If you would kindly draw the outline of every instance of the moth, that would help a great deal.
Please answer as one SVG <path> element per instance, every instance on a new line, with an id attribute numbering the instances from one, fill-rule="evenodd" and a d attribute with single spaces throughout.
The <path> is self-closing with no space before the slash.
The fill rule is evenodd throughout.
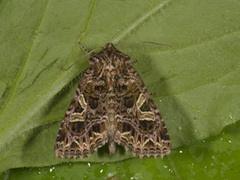
<path id="1" fill-rule="evenodd" d="M 162 157 L 171 153 L 171 144 L 167 129 L 161 116 L 137 71 L 133 68 L 130 57 L 121 52 L 111 43 L 107 43 L 104 47 L 101 52 L 97 53 L 90 52 L 89 66 L 83 74 L 73 98 L 62 122 L 57 137 L 55 145 L 55 153 L 58 158 L 83 158 L 88 157 L 99 148 L 108 143 L 108 147 L 110 155 L 115 155 L 116 143 L 125 147 L 126 150 L 130 150 L 134 156 L 141 158 L 146 157 Z"/>

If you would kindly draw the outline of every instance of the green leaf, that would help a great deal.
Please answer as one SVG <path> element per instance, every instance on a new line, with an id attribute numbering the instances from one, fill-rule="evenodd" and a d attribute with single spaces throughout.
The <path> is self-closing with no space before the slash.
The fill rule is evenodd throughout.
<path id="1" fill-rule="evenodd" d="M 106 179 L 112 177 L 123 179 L 200 179 L 205 177 L 208 179 L 236 179 L 239 177 L 240 141 L 239 143 L 240 133 L 239 128 L 240 124 L 239 120 L 237 123 L 230 125 L 222 131 L 216 136 L 208 138 L 202 141 L 197 141 L 194 145 L 174 149 L 171 155 L 162 159 L 146 158 L 142 159 L 136 158 L 119 162 L 111 163 L 106 162 L 100 163 L 71 163 L 41 168 L 18 169 L 9 171 L 5 173 L 5 177 L 12 179 L 76 179 L 76 177 L 79 179 Z"/>
<path id="2" fill-rule="evenodd" d="M 1 97 L 0 106 L 0 172 L 13 168 L 22 167 L 38 167 L 55 165 L 62 162 L 76 162 L 72 160 L 62 160 L 55 158 L 53 149 L 56 137 L 61 121 L 74 93 L 80 78 L 79 74 L 88 66 L 87 57 L 67 71 L 61 71 L 57 68 L 57 64 L 67 67 L 84 54 L 78 43 L 78 39 L 89 50 L 104 46 L 108 42 L 115 43 L 136 40 L 152 41 L 171 45 L 172 48 L 158 46 L 147 44 L 126 44 L 118 47 L 122 52 L 131 56 L 132 60 L 139 60 L 134 66 L 139 73 L 149 91 L 157 94 L 153 98 L 166 123 L 173 147 L 173 153 L 168 158 L 160 159 L 128 159 L 133 157 L 119 146 L 116 156 L 110 157 L 106 147 L 101 148 L 98 153 L 94 153 L 89 159 L 77 160 L 92 163 L 97 178 L 101 173 L 97 170 L 103 167 L 95 162 L 108 163 L 113 168 L 135 166 L 135 174 L 129 173 L 126 177 L 134 177 L 138 171 L 139 178 L 148 176 L 144 172 L 156 166 L 156 174 L 160 171 L 167 177 L 186 177 L 184 164 L 190 163 L 186 156 L 175 155 L 179 148 L 184 152 L 190 151 L 202 141 L 213 136 L 227 138 L 221 134 L 223 128 L 229 125 L 235 125 L 239 121 L 240 95 L 239 87 L 240 73 L 240 43 L 239 25 L 240 21 L 240 2 L 231 0 L 227 1 L 221 0 L 217 3 L 206 0 L 198 1 L 189 0 L 175 1 L 165 0 L 139 1 L 72 1 L 28 1 L 24 2 L 2 0 L 0 6 L 1 11 L 0 18 L 0 93 Z M 201 156 L 202 151 L 196 151 L 196 154 L 189 153 L 189 157 Z M 207 147 L 200 149 L 205 153 L 211 150 Z M 197 167 L 193 166 L 190 172 L 198 172 Z M 237 168 L 237 163 L 233 162 L 232 169 Z M 203 164 L 208 162 L 208 159 L 203 159 Z M 86 177 L 90 174 L 86 168 Z M 117 175 L 125 171 L 120 169 Z M 234 146 L 239 153 L 239 146 Z M 212 147 L 214 152 L 218 145 Z M 230 157 L 232 161 L 234 156 L 234 152 Z M 83 163 L 78 163 L 82 166 L 87 166 Z M 228 170 L 224 165 L 223 171 Z M 235 128 L 239 130 L 239 125 Z M 218 164 L 222 162 L 214 162 Z"/>

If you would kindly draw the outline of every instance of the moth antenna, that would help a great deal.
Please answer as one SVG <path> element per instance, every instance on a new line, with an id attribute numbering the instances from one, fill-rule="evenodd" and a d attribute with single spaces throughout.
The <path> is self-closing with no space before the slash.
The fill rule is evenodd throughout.
<path id="1" fill-rule="evenodd" d="M 86 54 L 77 60 L 73 63 L 67 68 L 65 69 L 60 65 L 58 65 L 58 67 L 60 70 L 64 70 L 65 71 L 69 69 L 82 59 L 89 55 L 90 55 L 94 52 L 100 49 L 103 49 L 105 47 L 100 47 L 93 50 L 89 52 L 87 51 L 83 45 L 79 42 L 80 45 L 82 49 L 86 52 L 88 53 Z"/>
<path id="2" fill-rule="evenodd" d="M 90 53 L 89 52 L 83 45 L 80 41 L 77 42 L 81 45 L 80 46 L 84 52 L 85 51 L 86 53 Z"/>
<path id="3" fill-rule="evenodd" d="M 116 46 L 129 43 L 145 43 L 158 45 L 163 46 L 171 47 L 172 49 L 172 46 L 167 44 L 163 44 L 154 42 L 146 41 L 127 41 L 125 42 L 119 43 L 114 46 Z"/>
<path id="4" fill-rule="evenodd" d="M 58 69 L 60 70 L 64 70 L 64 68 L 62 67 L 63 66 L 57 63 Z"/>

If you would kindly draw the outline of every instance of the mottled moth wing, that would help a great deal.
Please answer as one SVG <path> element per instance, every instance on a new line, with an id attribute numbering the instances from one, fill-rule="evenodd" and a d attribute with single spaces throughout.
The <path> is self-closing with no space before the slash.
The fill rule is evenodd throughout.
<path id="1" fill-rule="evenodd" d="M 55 153 L 57 157 L 64 158 L 81 158 L 88 157 L 100 147 L 104 145 L 107 142 L 108 138 L 106 130 L 106 118 L 102 112 L 103 104 L 104 100 L 100 98 L 104 98 L 106 94 L 104 91 L 101 91 L 103 86 L 100 83 L 97 87 L 98 81 L 94 86 L 93 82 L 96 81 L 93 77 L 93 70 L 90 68 L 88 68 L 83 75 L 79 83 L 78 87 L 69 107 L 62 122 L 59 132 L 57 136 L 55 147 Z"/>
<path id="2" fill-rule="evenodd" d="M 135 69 L 129 64 L 126 70 L 124 75 L 125 79 L 120 86 L 118 94 L 120 94 L 119 111 L 120 117 L 116 118 L 117 124 L 116 128 L 115 141 L 119 144 L 132 151 L 133 155 L 138 156 L 141 158 L 146 157 L 162 157 L 169 154 L 171 150 L 171 144 L 167 130 L 164 122 L 158 110 L 152 100 L 142 80 Z"/>
<path id="3" fill-rule="evenodd" d="M 55 153 L 57 157 L 64 158 L 79 158 L 88 157 L 100 147 L 108 142 L 109 152 L 111 155 L 115 154 L 116 147 L 115 142 L 132 151 L 133 155 L 137 155 L 141 158 L 146 157 L 162 157 L 169 154 L 171 150 L 171 144 L 168 133 L 163 120 L 152 100 L 143 82 L 137 72 L 132 66 L 130 57 L 117 50 L 112 43 L 108 43 L 99 54 L 90 53 L 89 66 L 81 79 L 76 92 L 62 122 L 57 138 L 55 146 Z"/>

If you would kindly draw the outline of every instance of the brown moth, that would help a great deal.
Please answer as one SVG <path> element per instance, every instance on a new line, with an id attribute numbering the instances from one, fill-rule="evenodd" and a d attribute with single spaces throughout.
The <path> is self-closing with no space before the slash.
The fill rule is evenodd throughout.
<path id="1" fill-rule="evenodd" d="M 133 155 L 141 158 L 146 157 L 162 157 L 171 153 L 171 142 L 164 122 L 148 92 L 142 80 L 136 70 L 132 66 L 130 57 L 117 50 L 112 43 L 108 43 L 99 54 L 90 53 L 89 66 L 85 71 L 78 85 L 77 89 L 63 120 L 57 136 L 55 147 L 55 153 L 58 158 L 81 158 L 88 157 L 99 148 L 108 143 L 109 151 L 110 155 L 115 155 L 116 143 L 125 147 L 126 150 L 132 151 Z"/>

